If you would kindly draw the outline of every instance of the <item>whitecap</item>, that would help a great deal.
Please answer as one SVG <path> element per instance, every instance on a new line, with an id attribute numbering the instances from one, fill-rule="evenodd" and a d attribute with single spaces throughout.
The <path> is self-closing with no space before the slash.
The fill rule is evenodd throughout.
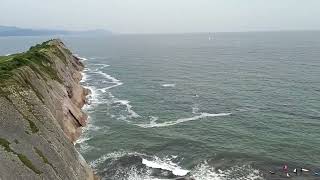
<path id="1" fill-rule="evenodd" d="M 99 165 L 109 159 L 111 159 L 115 160 L 122 157 L 127 155 L 131 155 L 146 156 L 146 155 L 140 153 L 134 152 L 117 151 L 115 152 L 114 152 L 103 155 L 97 159 L 90 162 L 90 166 L 94 168 L 98 167 Z"/>
<path id="2" fill-rule="evenodd" d="M 83 83 L 87 81 L 88 77 L 88 75 L 83 71 L 82 73 L 81 71 L 82 79 L 81 78 L 80 83 Z"/>
<path id="3" fill-rule="evenodd" d="M 176 156 L 175 156 L 160 158 L 156 156 L 152 156 L 152 157 L 145 154 L 135 152 L 131 152 L 119 151 L 118 152 L 114 152 L 106 154 L 102 156 L 97 159 L 90 162 L 91 167 L 96 168 L 107 160 L 115 161 L 125 156 L 138 156 L 142 157 L 142 161 L 141 163 L 150 168 L 155 168 L 169 171 L 173 173 L 174 175 L 179 176 L 184 176 L 188 174 L 189 170 L 184 169 L 181 167 L 176 163 L 172 162 L 173 157 L 178 157 Z M 125 173 L 132 177 L 142 177 L 142 176 L 147 179 L 156 179 L 153 177 L 154 178 L 149 177 L 149 174 L 143 174 L 129 171 Z"/>
<path id="4" fill-rule="evenodd" d="M 182 118 L 175 121 L 170 121 L 161 123 L 157 123 L 141 124 L 135 124 L 138 126 L 145 128 L 163 127 L 175 125 L 180 123 L 189 122 L 187 121 L 192 121 L 208 117 L 213 117 L 228 116 L 232 114 L 230 113 L 220 113 L 216 114 L 204 113 L 200 113 L 199 115 L 188 118 Z"/>
<path id="5" fill-rule="evenodd" d="M 105 68 L 111 66 L 107 64 L 93 64 L 96 66 L 101 66 L 97 68 L 96 67 L 95 71 L 98 71 Z"/>
<path id="6" fill-rule="evenodd" d="M 195 167 L 191 172 L 190 170 L 191 177 L 195 179 L 196 180 L 209 180 L 207 179 L 214 180 L 262 180 L 264 179 L 261 174 L 259 170 L 255 169 L 250 166 L 246 165 L 240 166 L 235 166 L 225 170 L 216 169 L 208 164 L 207 162 L 204 162 Z"/>
<path id="7" fill-rule="evenodd" d="M 163 87 L 175 87 L 177 85 L 175 84 L 162 84 Z"/>
<path id="8" fill-rule="evenodd" d="M 77 140 L 76 141 L 74 144 L 80 144 L 91 139 L 92 138 L 87 137 L 83 136 L 85 137 L 82 137 Z"/>
<path id="9" fill-rule="evenodd" d="M 140 117 L 140 115 L 136 113 L 136 112 L 132 110 L 132 106 L 130 105 L 130 101 L 126 100 L 120 100 L 116 99 L 115 101 L 114 99 L 114 103 L 118 103 L 122 105 L 126 106 L 126 109 L 129 114 L 129 118 L 135 118 Z"/>
<path id="10" fill-rule="evenodd" d="M 121 81 L 110 75 L 101 71 L 96 71 L 98 72 L 93 72 L 101 75 L 103 76 L 103 77 L 111 81 L 110 83 L 113 83 L 114 85 L 109 86 L 99 89 L 104 93 L 108 90 L 115 87 L 122 85 L 124 84 Z"/>
<path id="11" fill-rule="evenodd" d="M 81 60 L 82 61 L 87 61 L 89 59 L 82 57 L 81 57 L 77 54 L 73 54 L 73 56 L 74 56 Z"/>
<path id="12" fill-rule="evenodd" d="M 110 82 L 117 83 L 121 81 L 117 79 L 108 74 L 105 73 L 101 71 L 98 71 L 94 73 L 100 74 L 104 77 L 110 80 L 112 81 Z"/>
<path id="13" fill-rule="evenodd" d="M 188 174 L 189 172 L 189 170 L 186 170 L 182 168 L 178 165 L 176 163 L 172 162 L 170 158 L 162 159 L 159 158 L 155 156 L 152 160 L 142 159 L 142 164 L 144 164 L 148 167 L 155 168 L 159 168 L 159 169 L 171 171 L 174 175 L 179 176 L 184 176 Z"/>
<path id="14" fill-rule="evenodd" d="M 99 89 L 97 89 L 93 86 L 83 86 L 86 88 L 90 90 L 90 94 L 87 96 L 88 100 L 88 103 L 84 105 L 83 109 L 85 110 L 89 110 L 95 105 L 102 103 L 102 100 L 101 102 L 99 98 L 100 92 L 99 94 Z"/>

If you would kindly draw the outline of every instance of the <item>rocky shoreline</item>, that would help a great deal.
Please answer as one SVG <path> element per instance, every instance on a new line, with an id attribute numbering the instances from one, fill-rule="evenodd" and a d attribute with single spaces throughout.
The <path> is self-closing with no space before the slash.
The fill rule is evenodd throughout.
<path id="1" fill-rule="evenodd" d="M 43 43 L 30 48 L 30 50 L 26 52 L 5 57 L 0 57 L 0 179 L 70 179 L 83 179 L 88 180 L 99 179 L 75 148 L 74 143 L 81 135 L 82 129 L 87 123 L 87 115 L 81 110 L 86 102 L 86 97 L 90 92 L 80 84 L 82 77 L 81 73 L 84 67 L 79 58 L 73 55 L 65 46 L 62 41 L 55 39 Z"/>

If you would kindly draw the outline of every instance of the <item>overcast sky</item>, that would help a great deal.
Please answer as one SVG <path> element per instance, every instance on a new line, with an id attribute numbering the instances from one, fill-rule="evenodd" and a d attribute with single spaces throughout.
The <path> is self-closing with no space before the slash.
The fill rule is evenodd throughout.
<path id="1" fill-rule="evenodd" d="M 9 25 L 33 28 L 46 28 L 78 30 L 102 28 L 121 33 L 169 33 L 192 32 L 210 32 L 233 31 L 253 31 L 276 30 L 320 30 L 320 0 L 0 0 L 0 25 Z"/>

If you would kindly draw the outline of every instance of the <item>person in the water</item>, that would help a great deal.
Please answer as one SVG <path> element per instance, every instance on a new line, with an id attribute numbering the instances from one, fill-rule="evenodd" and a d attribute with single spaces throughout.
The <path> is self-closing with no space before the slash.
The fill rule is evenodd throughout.
<path id="1" fill-rule="evenodd" d="M 287 175 L 285 176 L 290 177 L 290 175 L 288 171 L 288 166 L 286 165 L 283 166 L 283 172 Z"/>

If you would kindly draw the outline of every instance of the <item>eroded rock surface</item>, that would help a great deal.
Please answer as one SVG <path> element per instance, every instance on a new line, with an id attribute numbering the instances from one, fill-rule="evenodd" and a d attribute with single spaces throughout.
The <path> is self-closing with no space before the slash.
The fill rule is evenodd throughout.
<path id="1" fill-rule="evenodd" d="M 84 67 L 78 58 L 74 57 L 71 53 L 60 40 L 51 40 L 36 46 L 24 53 L 13 55 L 6 61 L 0 61 L 0 179 L 6 180 L 21 179 L 56 179 L 66 180 L 69 179 L 95 179 L 94 173 L 74 147 L 74 142 L 80 137 L 82 127 L 86 125 L 87 121 L 87 116 L 81 109 L 85 102 L 88 91 L 80 85 L 81 73 Z M 3 63 L 12 63 L 7 65 Z"/>

